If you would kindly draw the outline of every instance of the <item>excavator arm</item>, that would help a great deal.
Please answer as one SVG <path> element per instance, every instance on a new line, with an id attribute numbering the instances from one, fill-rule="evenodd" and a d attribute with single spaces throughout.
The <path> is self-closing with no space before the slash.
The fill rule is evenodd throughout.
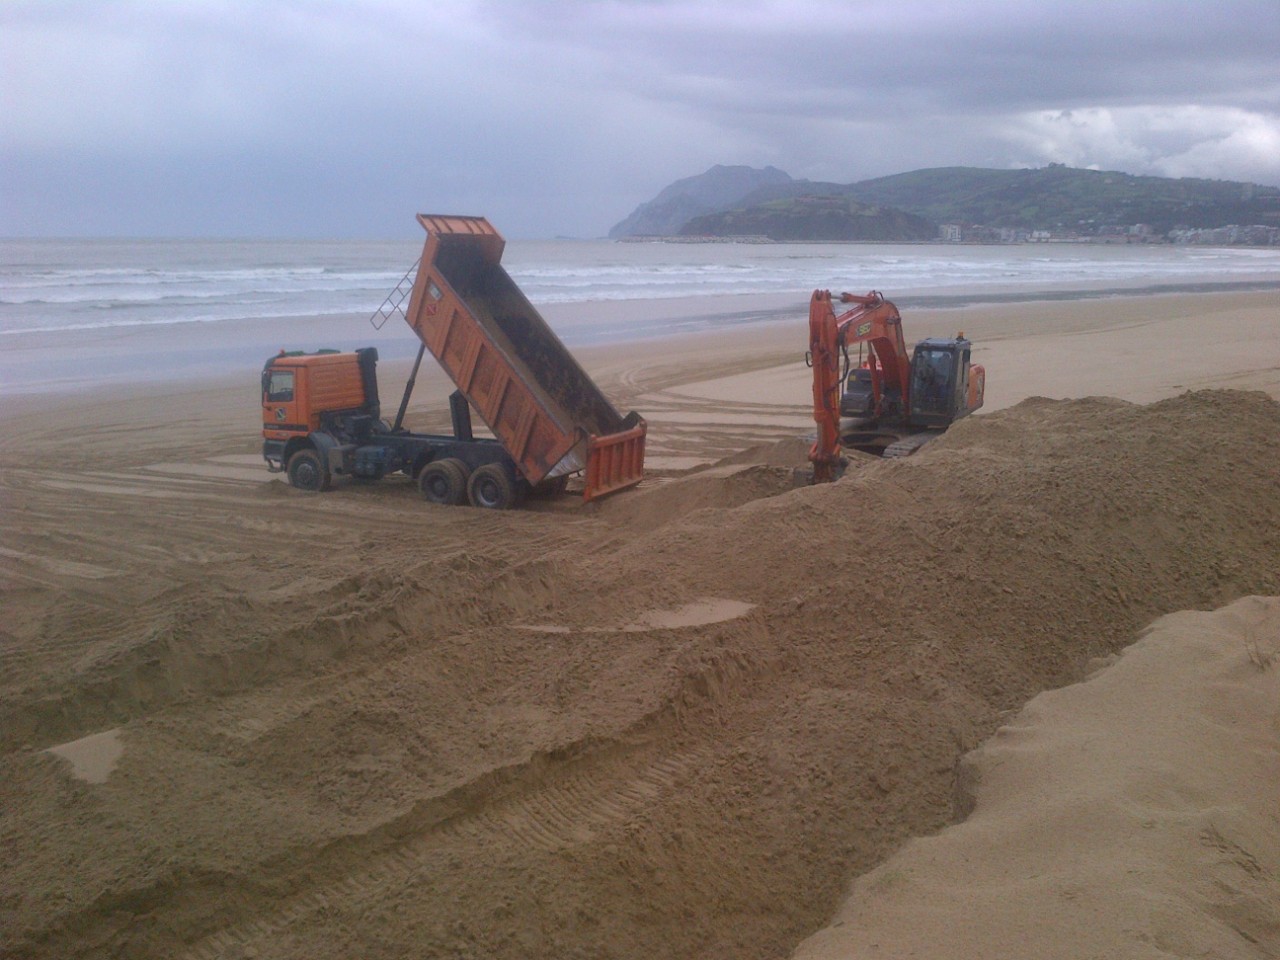
<path id="1" fill-rule="evenodd" d="M 840 293 L 839 302 L 853 305 L 841 314 L 836 313 L 830 291 L 816 290 L 811 298 L 809 324 L 810 332 L 809 358 L 813 371 L 814 418 L 817 426 L 817 436 L 808 456 L 813 466 L 815 483 L 835 480 L 840 462 L 841 440 L 839 407 L 842 381 L 841 361 L 850 345 L 868 343 L 875 417 L 908 409 L 910 363 L 901 329 L 901 318 L 895 305 L 874 290 L 863 296 Z"/>

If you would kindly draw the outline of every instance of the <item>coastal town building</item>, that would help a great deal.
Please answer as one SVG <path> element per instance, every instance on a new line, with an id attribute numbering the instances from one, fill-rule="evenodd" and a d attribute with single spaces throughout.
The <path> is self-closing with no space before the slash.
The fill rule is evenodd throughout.
<path id="1" fill-rule="evenodd" d="M 1119 244 L 1150 243 L 1174 243 L 1178 244 L 1272 246 L 1280 245 L 1280 226 L 1258 225 L 1229 225 L 1213 228 L 1176 227 L 1162 236 L 1152 225 L 1143 223 L 1124 224 L 1088 222 L 1079 224 L 1076 229 L 1032 230 L 1009 227 L 992 227 L 980 224 L 945 223 L 939 226 L 938 237 L 941 242 L 960 243 L 1002 243 L 1057 242 Z"/>

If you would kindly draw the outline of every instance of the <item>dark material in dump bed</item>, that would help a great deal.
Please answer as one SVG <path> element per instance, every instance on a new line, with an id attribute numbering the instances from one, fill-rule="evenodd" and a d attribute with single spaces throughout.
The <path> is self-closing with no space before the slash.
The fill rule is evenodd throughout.
<path id="1" fill-rule="evenodd" d="M 586 500 L 639 483 L 643 473 L 645 423 L 636 413 L 620 416 L 499 263 L 506 243 L 485 218 L 418 215 L 427 236 L 409 304 L 407 321 L 507 450 L 530 483 L 586 470 Z"/>

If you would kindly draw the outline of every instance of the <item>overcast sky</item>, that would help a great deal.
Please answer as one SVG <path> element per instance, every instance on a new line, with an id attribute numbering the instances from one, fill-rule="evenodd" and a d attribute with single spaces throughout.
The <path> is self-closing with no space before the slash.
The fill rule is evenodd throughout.
<path id="1" fill-rule="evenodd" d="M 775 165 L 795 177 L 846 182 L 933 166 L 1026 167 L 1055 162 L 1142 174 L 1207 177 L 1280 185 L 1280 0 L 942 0 L 270 0 L 0 0 L 0 235 L 412 236 L 416 211 L 483 214 L 509 237 L 598 236 L 667 184 L 718 164 Z"/>

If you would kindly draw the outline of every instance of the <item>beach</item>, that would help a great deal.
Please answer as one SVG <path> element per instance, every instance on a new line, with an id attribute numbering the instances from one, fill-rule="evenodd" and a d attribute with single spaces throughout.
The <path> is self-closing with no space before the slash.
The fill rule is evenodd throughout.
<path id="1" fill-rule="evenodd" d="M 2 648 L 0 954 L 27 957 L 737 957 L 1273 957 L 1280 953 L 1280 860 L 1274 805 L 1280 758 L 1280 296 L 1267 289 L 903 306 L 907 339 L 966 334 L 987 374 L 985 408 L 902 462 L 855 456 L 839 483 L 796 487 L 813 429 L 804 293 L 567 302 L 543 310 L 612 403 L 648 420 L 647 478 L 638 488 L 589 505 L 569 495 L 505 513 L 427 505 L 408 479 L 305 495 L 268 472 L 260 456 L 259 370 L 276 348 L 379 345 L 384 408 L 398 396 L 413 354 L 404 324 L 356 340 L 349 316 L 218 327 L 232 356 L 210 359 L 203 324 L 85 329 L 73 346 L 34 333 L 7 357 L 42 370 L 0 404 Z M 451 382 L 428 362 L 405 420 L 417 430 L 446 430 Z M 644 335 L 603 340 L 573 333 L 598 322 Z"/>

